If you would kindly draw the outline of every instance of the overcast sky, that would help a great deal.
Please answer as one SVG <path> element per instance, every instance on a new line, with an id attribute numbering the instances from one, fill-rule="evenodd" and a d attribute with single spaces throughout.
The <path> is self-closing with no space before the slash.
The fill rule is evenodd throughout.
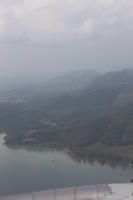
<path id="1" fill-rule="evenodd" d="M 1 76 L 6 76 L 12 74 L 26 74 L 27 76 L 30 74 L 43 74 L 44 76 L 73 69 L 90 68 L 96 70 L 118 69 L 133 66 L 133 0 L 0 0 L 0 64 Z"/>

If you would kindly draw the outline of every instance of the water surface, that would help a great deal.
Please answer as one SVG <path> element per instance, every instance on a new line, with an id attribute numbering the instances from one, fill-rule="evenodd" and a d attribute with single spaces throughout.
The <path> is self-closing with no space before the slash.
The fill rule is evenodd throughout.
<path id="1" fill-rule="evenodd" d="M 78 162 L 72 158 L 64 152 L 61 152 L 50 150 L 29 149 L 11 149 L 6 147 L 3 143 L 3 137 L 4 136 L 0 135 L 0 195 L 9 194 L 22 193 L 43 190 L 65 187 L 84 185 L 92 184 L 124 182 L 128 182 L 133 176 L 133 169 L 130 168 L 114 167 L 107 165 L 102 165 L 98 162 L 88 163 Z"/>

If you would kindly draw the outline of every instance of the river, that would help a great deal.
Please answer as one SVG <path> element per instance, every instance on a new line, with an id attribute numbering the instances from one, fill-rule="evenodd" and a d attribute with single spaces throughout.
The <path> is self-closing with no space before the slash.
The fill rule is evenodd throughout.
<path id="1" fill-rule="evenodd" d="M 0 135 L 0 195 L 5 195 L 12 194 L 29 192 L 43 190 L 53 189 L 57 188 L 75 186 L 92 184 L 109 183 L 124 182 L 128 182 L 133 176 L 133 170 L 129 167 L 125 168 L 118 166 L 111 166 L 106 164 L 102 165 L 98 162 L 78 162 L 74 159 L 64 152 L 54 150 L 44 149 L 29 149 L 20 148 L 12 149 L 7 147 L 3 144 L 4 140 L 2 135 Z"/>

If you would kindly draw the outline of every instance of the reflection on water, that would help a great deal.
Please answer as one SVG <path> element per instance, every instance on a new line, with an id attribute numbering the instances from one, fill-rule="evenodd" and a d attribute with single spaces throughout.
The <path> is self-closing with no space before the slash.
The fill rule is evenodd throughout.
<path id="1" fill-rule="evenodd" d="M 129 168 L 124 168 L 117 166 L 110 166 L 104 163 L 102 164 L 93 160 L 89 162 L 75 157 L 70 156 L 64 152 L 43 148 L 35 148 L 31 147 L 27 149 L 23 148 L 13 148 L 15 149 L 8 148 L 3 144 L 4 140 L 2 135 L 0 135 L 0 195 L 5 194 L 21 193 L 35 191 L 51 189 L 55 188 L 75 186 L 93 184 L 123 182 L 127 182 L 131 179 L 133 174 L 133 170 Z"/>

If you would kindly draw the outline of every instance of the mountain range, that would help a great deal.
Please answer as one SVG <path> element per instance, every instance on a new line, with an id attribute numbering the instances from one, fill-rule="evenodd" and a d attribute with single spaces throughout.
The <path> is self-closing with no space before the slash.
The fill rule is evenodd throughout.
<path id="1" fill-rule="evenodd" d="M 106 157 L 116 159 L 133 161 L 133 154 L 132 156 L 133 148 L 133 70 L 129 69 L 124 69 L 126 70 L 114 71 L 102 74 L 92 71 L 74 71 L 59 77 L 46 85 L 40 88 L 39 92 L 29 101 L 16 104 L 12 103 L 0 104 L 0 110 L 1 114 L 0 121 L 0 126 L 2 131 L 6 132 L 5 142 L 9 145 L 14 145 L 18 144 L 27 145 L 39 145 L 63 148 L 67 148 L 76 154 L 88 157 L 94 156 L 99 157 Z"/>

